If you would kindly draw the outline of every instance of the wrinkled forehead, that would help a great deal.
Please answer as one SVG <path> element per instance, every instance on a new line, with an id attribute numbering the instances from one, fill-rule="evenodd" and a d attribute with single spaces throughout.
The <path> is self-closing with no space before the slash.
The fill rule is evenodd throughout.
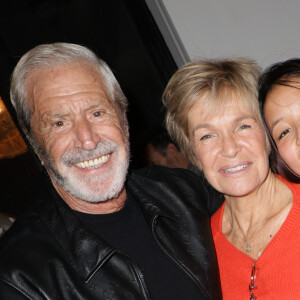
<path id="1" fill-rule="evenodd" d="M 48 84 L 59 84 L 62 80 L 71 83 L 72 81 L 85 83 L 88 82 L 102 83 L 102 76 L 99 70 L 93 66 L 90 62 L 84 61 L 83 60 L 74 62 L 62 64 L 56 64 L 48 66 L 42 66 L 35 68 L 28 72 L 25 78 L 25 83 L 26 87 L 30 87 L 31 85 L 40 84 L 46 86 Z"/>
<path id="2" fill-rule="evenodd" d="M 75 63 L 71 63 L 47 67 L 38 68 L 31 71 L 25 79 L 25 87 L 28 95 L 29 105 L 33 108 L 37 101 L 39 101 L 55 97 L 71 96 L 73 95 L 87 92 L 99 94 L 103 94 L 103 98 L 109 99 L 108 94 L 105 86 L 103 82 L 101 73 L 92 65 L 86 62 Z"/>

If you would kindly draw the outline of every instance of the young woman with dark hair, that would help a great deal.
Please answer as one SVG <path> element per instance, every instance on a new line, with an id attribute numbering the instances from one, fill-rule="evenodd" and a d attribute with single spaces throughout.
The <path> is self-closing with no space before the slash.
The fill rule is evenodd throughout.
<path id="1" fill-rule="evenodd" d="M 259 93 L 258 97 L 261 111 L 270 141 L 272 149 L 271 154 L 271 166 L 274 172 L 281 175 L 290 181 L 300 184 L 300 58 L 295 58 L 289 60 L 277 63 L 269 67 L 262 75 L 259 82 Z"/>

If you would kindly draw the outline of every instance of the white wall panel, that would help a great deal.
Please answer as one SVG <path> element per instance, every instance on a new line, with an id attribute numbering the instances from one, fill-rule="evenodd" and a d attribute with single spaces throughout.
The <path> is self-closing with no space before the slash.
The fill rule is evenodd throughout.
<path id="1" fill-rule="evenodd" d="M 263 67 L 275 62 L 296 56 L 300 57 L 300 0 L 180 0 L 161 0 L 188 54 L 191 59 L 241 56 L 253 58 Z"/>

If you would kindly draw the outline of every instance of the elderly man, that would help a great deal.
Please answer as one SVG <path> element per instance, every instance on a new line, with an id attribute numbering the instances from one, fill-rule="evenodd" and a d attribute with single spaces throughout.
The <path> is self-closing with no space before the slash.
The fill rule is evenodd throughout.
<path id="1" fill-rule="evenodd" d="M 20 217 L 0 241 L 0 299 L 54 299 L 131 299 L 220 299 L 221 295 L 217 263 L 210 231 L 206 200 L 212 196 L 187 170 L 177 171 L 157 166 L 142 173 L 133 174 L 126 180 L 129 157 L 128 126 L 126 116 L 127 101 L 109 67 L 87 48 L 78 45 L 62 43 L 37 46 L 22 57 L 12 74 L 11 97 L 21 126 L 49 176 L 43 185 L 35 203 L 24 216 Z"/>

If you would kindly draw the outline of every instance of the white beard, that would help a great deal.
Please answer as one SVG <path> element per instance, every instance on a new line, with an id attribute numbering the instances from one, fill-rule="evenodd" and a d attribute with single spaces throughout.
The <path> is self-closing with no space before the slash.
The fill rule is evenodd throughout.
<path id="1" fill-rule="evenodd" d="M 75 197 L 91 203 L 96 203 L 106 201 L 117 197 L 122 190 L 125 182 L 129 163 L 129 143 L 127 139 L 125 142 L 125 151 L 119 145 L 112 141 L 103 141 L 99 142 L 94 150 L 86 151 L 88 150 L 79 149 L 63 154 L 61 161 L 66 171 L 66 175 L 60 174 L 52 160 L 47 159 L 46 167 L 51 178 L 54 182 L 60 185 L 68 192 Z M 73 165 L 78 162 L 88 160 L 94 157 L 99 157 L 109 153 L 114 153 L 114 160 L 112 163 L 112 168 L 104 174 L 92 177 L 84 176 L 80 176 L 70 170 L 70 165 Z"/>

